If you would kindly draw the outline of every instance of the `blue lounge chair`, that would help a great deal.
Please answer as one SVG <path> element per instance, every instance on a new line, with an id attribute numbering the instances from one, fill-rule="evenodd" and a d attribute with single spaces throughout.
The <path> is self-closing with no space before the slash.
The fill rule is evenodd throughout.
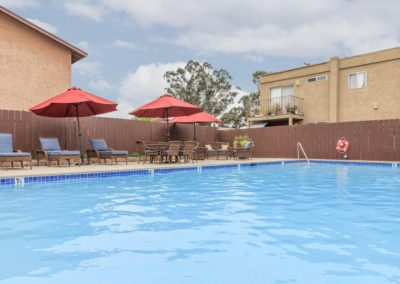
<path id="1" fill-rule="evenodd" d="M 80 151 L 74 151 L 62 150 L 59 143 L 58 138 L 46 138 L 40 137 L 39 139 L 41 146 L 42 150 L 36 150 L 36 154 L 39 166 L 40 160 L 45 160 L 46 164 L 50 167 L 50 162 L 56 161 L 59 167 L 61 161 L 66 160 L 69 166 L 71 165 L 71 160 L 77 161 L 80 166 L 81 159 L 81 155 Z"/>
<path id="2" fill-rule="evenodd" d="M 109 148 L 105 140 L 103 139 L 90 139 L 90 143 L 92 148 L 93 149 L 87 150 L 87 154 L 88 160 L 90 163 L 90 159 L 94 158 L 98 159 L 99 165 L 101 161 L 102 158 L 106 163 L 106 159 L 115 160 L 116 165 L 118 162 L 118 158 L 126 159 L 125 160 L 127 165 L 128 161 L 128 151 L 124 150 L 115 150 L 111 148 Z"/>
<path id="3" fill-rule="evenodd" d="M 0 133 L 0 162 L 7 162 L 11 163 L 11 166 L 14 167 L 14 162 L 20 162 L 22 169 L 24 166 L 24 162 L 29 162 L 30 164 L 31 170 L 32 168 L 32 158 L 31 153 L 23 152 L 19 151 L 21 150 L 14 151 L 13 144 L 13 139 L 12 134 L 4 133 Z"/>

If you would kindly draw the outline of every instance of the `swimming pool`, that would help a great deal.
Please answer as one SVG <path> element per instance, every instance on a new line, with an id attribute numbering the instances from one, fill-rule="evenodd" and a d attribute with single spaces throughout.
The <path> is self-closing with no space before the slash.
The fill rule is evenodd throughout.
<path id="1" fill-rule="evenodd" d="M 0 190 L 0 283 L 242 283 L 400 283 L 400 168 L 307 164 L 268 165 L 174 172 L 162 174 L 30 184 L 22 188 L 4 188 Z"/>

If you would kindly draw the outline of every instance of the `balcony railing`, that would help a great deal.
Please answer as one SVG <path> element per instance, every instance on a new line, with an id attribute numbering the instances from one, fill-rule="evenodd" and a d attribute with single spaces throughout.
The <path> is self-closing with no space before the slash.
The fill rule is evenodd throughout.
<path id="1" fill-rule="evenodd" d="M 292 114 L 303 116 L 303 98 L 292 96 L 283 96 L 283 97 L 268 99 L 266 104 L 260 104 L 260 102 L 252 102 L 248 104 L 247 111 L 248 117 L 271 116 L 275 116 Z"/>
<path id="2" fill-rule="evenodd" d="M 293 96 L 284 96 L 277 98 L 269 99 L 267 105 L 267 114 L 270 115 L 285 115 L 290 114 L 303 115 L 303 98 L 301 98 Z"/>

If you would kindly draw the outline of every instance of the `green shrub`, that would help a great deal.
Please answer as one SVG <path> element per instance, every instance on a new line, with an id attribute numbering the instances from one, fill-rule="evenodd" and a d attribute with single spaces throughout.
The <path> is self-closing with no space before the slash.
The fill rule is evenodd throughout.
<path id="1" fill-rule="evenodd" d="M 134 152 L 132 153 L 131 153 L 127 156 L 132 157 L 140 157 L 144 156 L 139 153 Z"/>
<path id="2" fill-rule="evenodd" d="M 233 141 L 233 147 L 236 148 L 241 148 L 245 147 L 246 144 L 250 141 L 251 141 L 250 137 L 249 137 L 246 135 L 242 135 L 238 136 L 235 136 L 234 140 Z"/>

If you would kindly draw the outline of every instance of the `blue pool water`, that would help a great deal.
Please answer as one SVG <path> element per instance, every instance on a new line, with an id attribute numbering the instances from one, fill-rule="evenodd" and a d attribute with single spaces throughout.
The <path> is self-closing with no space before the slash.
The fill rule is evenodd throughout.
<path id="1" fill-rule="evenodd" d="M 290 164 L 221 169 L 138 176 L 27 185 L 23 188 L 0 188 L 0 283 L 136 283 L 140 284 L 167 283 L 342 283 L 400 283 L 400 169 L 360 166 Z"/>

